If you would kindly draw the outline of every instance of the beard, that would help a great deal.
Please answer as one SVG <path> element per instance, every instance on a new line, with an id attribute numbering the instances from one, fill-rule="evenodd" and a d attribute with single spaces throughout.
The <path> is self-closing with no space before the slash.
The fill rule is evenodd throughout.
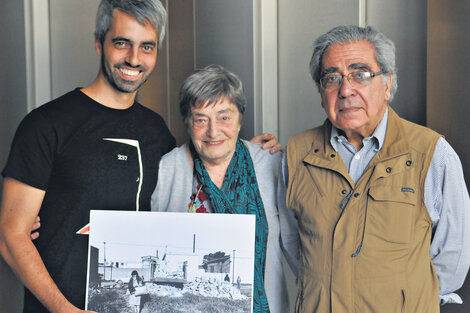
<path id="1" fill-rule="evenodd" d="M 138 90 L 148 79 L 151 73 L 151 70 L 149 73 L 147 68 L 140 65 L 138 66 L 133 66 L 126 62 L 116 64 L 112 65 L 108 62 L 103 53 L 101 55 L 101 70 L 105 78 L 110 85 L 116 90 L 125 93 L 132 93 Z M 140 70 L 143 74 L 141 78 L 137 80 L 126 80 L 119 76 L 115 71 L 118 71 L 121 66 L 129 67 L 136 70 Z"/>

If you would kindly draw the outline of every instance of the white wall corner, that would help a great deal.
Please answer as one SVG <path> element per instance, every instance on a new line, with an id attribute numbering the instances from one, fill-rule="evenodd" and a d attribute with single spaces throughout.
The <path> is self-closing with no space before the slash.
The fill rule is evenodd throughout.
<path id="1" fill-rule="evenodd" d="M 51 83 L 50 38 L 49 15 L 49 0 L 24 0 L 24 8 L 26 63 L 27 97 L 27 106 L 29 111 L 51 100 L 52 89 Z"/>
<path id="2" fill-rule="evenodd" d="M 366 27 L 367 25 L 367 0 L 359 0 L 359 26 L 362 27 Z"/>
<path id="3" fill-rule="evenodd" d="M 253 0 L 253 15 L 254 79 L 254 128 L 256 135 L 265 132 L 272 133 L 279 137 L 279 121 L 278 114 L 279 110 L 278 93 L 278 4 L 277 0 L 269 1 Z"/>

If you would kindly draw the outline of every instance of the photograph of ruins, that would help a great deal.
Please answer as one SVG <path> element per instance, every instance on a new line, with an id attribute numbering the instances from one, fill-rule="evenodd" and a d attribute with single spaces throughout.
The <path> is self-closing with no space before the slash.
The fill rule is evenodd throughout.
<path id="1" fill-rule="evenodd" d="M 91 211 L 90 224 L 89 252 L 86 309 L 103 313 L 175 313 L 179 312 L 248 313 L 252 312 L 252 293 L 254 254 L 255 222 L 254 215 L 203 214 L 116 211 Z"/>

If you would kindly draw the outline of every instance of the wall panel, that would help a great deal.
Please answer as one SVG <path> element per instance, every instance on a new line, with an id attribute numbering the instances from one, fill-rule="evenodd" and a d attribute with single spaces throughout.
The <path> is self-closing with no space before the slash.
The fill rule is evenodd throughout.
<path id="1" fill-rule="evenodd" d="M 0 41 L 2 44 L 2 49 L 0 53 L 0 65 L 3 75 L 0 85 L 0 168 L 2 171 L 6 162 L 15 131 L 21 120 L 27 112 L 26 81 L 26 71 L 25 62 L 26 58 L 25 49 L 25 34 L 24 11 L 23 1 L 13 0 L 1 0 L 0 5 Z M 16 313 L 22 310 L 23 287 L 14 275 L 4 260 L 0 256 L 0 313 Z M 3 180 L 0 178 L 0 188 L 3 188 Z"/>
<path id="2" fill-rule="evenodd" d="M 99 0 L 50 0 L 50 34 L 52 98 L 56 98 L 77 87 L 83 87 L 91 83 L 98 73 L 99 67 L 99 57 L 95 54 L 94 41 L 95 18 Z"/>
<path id="3" fill-rule="evenodd" d="M 195 62 L 196 68 L 204 67 L 210 64 L 219 64 L 236 73 L 242 80 L 247 101 L 247 108 L 244 117 L 244 123 L 240 133 L 241 137 L 250 139 L 254 134 L 254 66 L 253 61 L 254 57 L 253 36 L 253 5 L 252 0 L 225 1 L 217 0 L 195 0 Z"/>
<path id="4" fill-rule="evenodd" d="M 470 61 L 470 43 L 469 39 L 470 19 L 470 1 L 450 1 L 428 0 L 428 40 L 427 47 L 428 51 L 427 72 L 427 116 L 428 126 L 443 134 L 456 151 L 460 158 L 463 165 L 467 186 L 470 178 L 470 141 L 468 137 L 470 126 L 468 119 L 470 115 L 470 107 L 467 89 L 470 84 Z M 449 304 L 443 307 L 441 313 L 451 313 L 470 312 L 470 280 L 467 275 L 465 286 L 457 292 L 463 297 L 464 305 Z"/>
<path id="5" fill-rule="evenodd" d="M 314 40 L 319 36 L 335 26 L 342 24 L 359 24 L 359 1 L 335 0 L 327 1 L 313 0 L 279 0 L 279 15 L 278 25 L 279 33 L 278 37 L 279 47 L 279 135 L 281 144 L 286 145 L 289 137 L 297 132 L 320 125 L 326 117 L 322 107 L 319 93 L 309 73 L 309 62 L 313 51 L 312 46 Z"/>
<path id="6" fill-rule="evenodd" d="M 427 30 L 427 0 L 417 0 L 413 1 L 401 0 L 390 1 L 384 0 L 366 0 L 366 24 L 371 26 L 384 33 L 395 43 L 396 49 L 396 65 L 398 69 L 398 90 L 391 104 L 400 116 L 414 122 L 422 125 L 426 125 L 426 52 Z"/>

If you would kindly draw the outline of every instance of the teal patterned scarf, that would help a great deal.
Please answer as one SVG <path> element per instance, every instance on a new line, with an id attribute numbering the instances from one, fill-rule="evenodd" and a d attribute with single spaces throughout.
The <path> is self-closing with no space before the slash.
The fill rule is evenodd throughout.
<path id="1" fill-rule="evenodd" d="M 261 198 L 254 169 L 253 163 L 248 150 L 244 143 L 238 138 L 235 151 L 225 175 L 224 181 L 221 190 L 213 183 L 200 158 L 195 150 L 194 145 L 190 141 L 190 149 L 192 157 L 194 161 L 194 171 L 197 178 L 202 185 L 204 193 L 209 197 L 213 213 L 238 214 L 256 214 L 255 258 L 253 300 L 253 313 L 269 313 L 269 308 L 264 286 L 264 274 L 268 232 L 268 226 L 264 208 Z"/>

